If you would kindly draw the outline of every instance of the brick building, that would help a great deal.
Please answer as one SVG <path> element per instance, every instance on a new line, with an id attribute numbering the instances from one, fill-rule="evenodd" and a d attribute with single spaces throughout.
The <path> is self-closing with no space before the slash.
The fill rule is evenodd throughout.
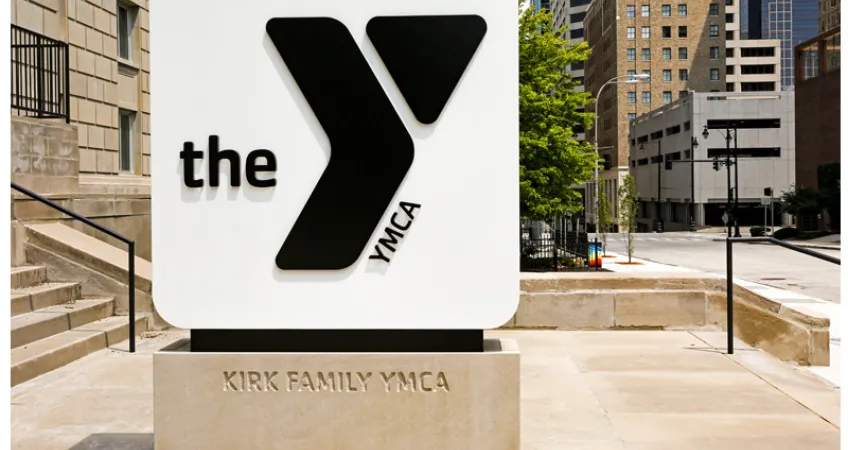
<path id="1" fill-rule="evenodd" d="M 606 184 L 608 197 L 614 199 L 620 180 L 628 171 L 628 138 L 632 121 L 637 117 L 689 94 L 690 91 L 702 92 L 721 91 L 725 90 L 725 1 L 669 2 L 665 0 L 653 0 L 637 3 L 630 0 L 594 0 L 584 19 L 585 36 L 593 52 L 586 66 L 585 78 L 587 89 L 596 95 L 602 86 L 611 78 L 646 73 L 651 75 L 649 82 L 633 84 L 620 83 L 606 87 L 598 100 L 598 148 L 605 165 L 600 177 L 613 181 Z M 593 192 L 589 189 L 588 204 L 594 204 Z M 592 132 L 586 138 L 592 140 Z"/>
<path id="2" fill-rule="evenodd" d="M 795 47 L 796 123 L 796 145 L 798 158 L 796 164 L 796 186 L 800 188 L 810 188 L 818 190 L 822 189 L 822 170 L 837 170 L 840 159 L 840 52 L 840 26 Z M 824 210 L 821 217 L 799 217 L 797 224 L 799 228 L 808 230 L 825 229 L 839 229 L 839 216 L 833 217 Z"/>

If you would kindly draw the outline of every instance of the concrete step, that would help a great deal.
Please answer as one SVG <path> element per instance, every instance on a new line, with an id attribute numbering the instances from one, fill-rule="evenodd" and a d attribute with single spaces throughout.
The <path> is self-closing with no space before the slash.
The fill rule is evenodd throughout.
<path id="1" fill-rule="evenodd" d="M 23 314 L 61 304 L 70 302 L 81 297 L 81 285 L 78 283 L 44 283 L 36 285 L 20 288 L 12 290 L 12 296 L 11 315 L 14 317 Z"/>
<path id="2" fill-rule="evenodd" d="M 22 346 L 75 328 L 113 315 L 114 309 L 114 298 L 91 298 L 79 300 L 69 303 L 53 306 L 11 318 L 11 347 L 14 349 Z"/>
<path id="3" fill-rule="evenodd" d="M 11 350 L 11 385 L 14 386 L 61 367 L 92 353 L 114 345 L 129 338 L 129 325 L 127 316 L 112 316 L 95 321 Z M 147 316 L 136 316 L 136 335 L 147 330 Z"/>
<path id="4" fill-rule="evenodd" d="M 18 289 L 46 282 L 47 280 L 47 272 L 45 266 L 20 266 L 11 268 L 11 289 Z"/>

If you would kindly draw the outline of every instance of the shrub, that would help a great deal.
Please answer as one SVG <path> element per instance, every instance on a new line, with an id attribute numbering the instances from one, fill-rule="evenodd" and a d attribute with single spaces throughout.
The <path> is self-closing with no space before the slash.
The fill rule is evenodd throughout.
<path id="1" fill-rule="evenodd" d="M 788 227 L 777 230 L 774 234 L 774 238 L 781 240 L 789 239 L 792 238 L 797 237 L 799 233 L 797 229 L 793 227 Z"/>
<path id="2" fill-rule="evenodd" d="M 772 229 L 758 226 L 755 226 L 750 228 L 750 233 L 752 237 L 761 237 L 767 235 L 765 234 L 771 231 L 771 230 Z"/>

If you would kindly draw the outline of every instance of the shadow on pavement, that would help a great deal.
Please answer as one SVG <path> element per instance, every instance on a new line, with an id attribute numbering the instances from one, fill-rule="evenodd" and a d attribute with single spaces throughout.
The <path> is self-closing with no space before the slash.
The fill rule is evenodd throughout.
<path id="1" fill-rule="evenodd" d="M 70 450 L 154 450 L 154 433 L 103 433 L 101 434 L 93 434 L 71 447 Z"/>

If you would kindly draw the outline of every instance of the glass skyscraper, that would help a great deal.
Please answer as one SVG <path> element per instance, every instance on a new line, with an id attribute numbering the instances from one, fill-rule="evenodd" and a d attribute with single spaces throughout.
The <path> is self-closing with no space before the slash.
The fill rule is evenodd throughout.
<path id="1" fill-rule="evenodd" d="M 818 0 L 743 0 L 740 4 L 741 8 L 742 34 L 742 39 L 779 39 L 781 43 L 781 85 L 784 90 L 794 90 L 794 47 L 799 44 L 818 35 L 819 21 L 819 9 Z"/>

